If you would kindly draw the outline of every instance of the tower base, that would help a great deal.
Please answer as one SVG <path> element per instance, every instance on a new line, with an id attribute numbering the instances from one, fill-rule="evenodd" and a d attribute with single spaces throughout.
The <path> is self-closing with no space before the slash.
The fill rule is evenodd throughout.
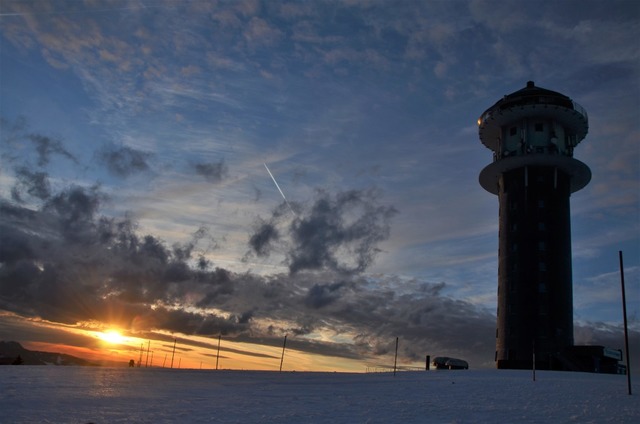
<path id="1" fill-rule="evenodd" d="M 595 345 L 583 345 L 581 346 L 572 346 L 568 347 L 562 351 L 543 359 L 537 358 L 535 364 L 535 370 L 569 371 L 614 374 L 626 374 L 626 366 L 620 363 L 622 360 L 622 351 Z M 528 370 L 533 369 L 533 359 L 529 360 L 499 360 L 495 362 L 498 369 L 515 369 Z"/>

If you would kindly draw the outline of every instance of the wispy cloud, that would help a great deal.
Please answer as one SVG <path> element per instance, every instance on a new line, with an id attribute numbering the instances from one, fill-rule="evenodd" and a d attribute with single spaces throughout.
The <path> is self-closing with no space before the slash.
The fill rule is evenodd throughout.
<path id="1" fill-rule="evenodd" d="M 126 146 L 121 146 L 111 149 L 106 148 L 100 152 L 98 157 L 101 162 L 105 164 L 108 170 L 114 174 L 121 177 L 126 177 L 133 174 L 149 170 L 148 160 L 151 155 Z"/>
<path id="2" fill-rule="evenodd" d="M 196 163 L 194 167 L 197 174 L 202 176 L 209 182 L 213 183 L 217 183 L 221 181 L 226 177 L 228 173 L 228 169 L 224 161 L 221 161 L 216 163 Z"/>

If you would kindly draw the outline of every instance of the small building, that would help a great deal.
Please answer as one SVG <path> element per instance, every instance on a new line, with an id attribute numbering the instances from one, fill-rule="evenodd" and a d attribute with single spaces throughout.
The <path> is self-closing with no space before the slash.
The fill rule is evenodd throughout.
<path id="1" fill-rule="evenodd" d="M 622 351 L 597 345 L 575 345 L 565 349 L 562 355 L 559 355 L 564 370 L 599 373 L 614 374 L 626 374 L 626 366 L 620 363 L 622 360 Z"/>

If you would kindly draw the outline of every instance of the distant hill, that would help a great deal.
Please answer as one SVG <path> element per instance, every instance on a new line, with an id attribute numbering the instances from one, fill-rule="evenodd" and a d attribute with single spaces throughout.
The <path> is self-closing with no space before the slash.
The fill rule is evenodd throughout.
<path id="1" fill-rule="evenodd" d="M 66 354 L 38 351 L 32 351 L 24 348 L 20 343 L 13 341 L 0 341 L 0 365 L 10 365 L 20 361 L 24 365 L 59 365 L 94 366 L 98 364 Z M 20 360 L 16 359 L 20 356 Z"/>

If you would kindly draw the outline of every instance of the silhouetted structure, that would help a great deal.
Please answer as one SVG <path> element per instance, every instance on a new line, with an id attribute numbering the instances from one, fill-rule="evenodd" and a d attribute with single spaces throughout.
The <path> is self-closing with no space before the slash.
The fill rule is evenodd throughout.
<path id="1" fill-rule="evenodd" d="M 482 143 L 494 152 L 494 161 L 480 172 L 479 181 L 484 189 L 498 196 L 499 201 L 498 304 L 495 360 L 498 368 L 531 368 L 534 348 L 537 369 L 566 369 L 564 353 L 573 343 L 572 272 L 569 195 L 587 186 L 591 178 L 590 169 L 583 163 L 573 158 L 573 150 L 588 133 L 588 119 L 586 110 L 563 94 L 538 87 L 530 80 L 524 88 L 505 96 L 483 113 L 478 120 L 479 136 Z"/>
<path id="2" fill-rule="evenodd" d="M 442 369 L 457 370 L 468 369 L 469 367 L 467 361 L 460 359 L 448 357 L 434 357 L 432 364 L 435 369 L 442 370 Z"/>

